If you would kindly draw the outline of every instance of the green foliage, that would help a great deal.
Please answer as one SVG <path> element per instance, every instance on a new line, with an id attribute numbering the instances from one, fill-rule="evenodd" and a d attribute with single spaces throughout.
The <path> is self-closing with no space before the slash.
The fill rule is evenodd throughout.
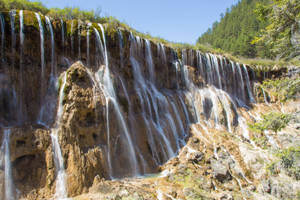
<path id="1" fill-rule="evenodd" d="M 64 18 L 62 19 L 68 20 L 75 19 L 85 21 L 87 20 L 93 22 L 98 22 L 100 23 L 104 21 L 103 18 L 100 17 L 100 11 L 87 11 L 81 10 L 78 8 L 73 8 L 67 7 L 62 9 L 56 8 L 51 8 L 48 13 L 45 13 L 49 16 L 55 19 Z"/>
<path id="2" fill-rule="evenodd" d="M 288 175 L 293 176 L 298 180 L 300 180 L 300 167 L 296 164 L 299 162 L 300 156 L 300 146 L 296 146 L 298 147 L 291 147 L 280 152 L 276 155 L 280 158 L 280 162 L 282 166 L 286 169 L 287 169 Z"/>
<path id="3" fill-rule="evenodd" d="M 299 163 L 300 155 L 300 146 L 295 146 L 297 147 L 290 147 L 286 149 L 278 151 L 275 155 L 278 159 L 271 163 L 267 165 L 266 170 L 272 175 L 278 175 L 283 168 L 287 174 L 288 175 L 295 178 L 296 180 L 300 180 L 300 168 L 298 164 L 296 163 Z"/>
<path id="4" fill-rule="evenodd" d="M 254 12 L 257 3 L 265 3 L 269 0 L 241 0 L 238 4 L 232 7 L 226 11 L 225 15 L 222 15 L 220 22 L 215 22 L 212 27 L 199 38 L 197 42 L 201 44 L 207 45 L 211 45 L 213 48 L 222 49 L 235 55 L 243 56 L 248 57 L 270 57 L 269 51 L 262 45 L 256 45 L 251 43 L 251 42 L 257 34 L 262 27 L 263 29 L 266 25 L 266 22 L 260 21 L 257 17 Z"/>
<path id="5" fill-rule="evenodd" d="M 50 11 L 40 2 L 33 2 L 26 0 L 1 0 L 0 3 L 0 10 L 9 10 L 13 9 L 26 10 L 30 10 L 36 12 L 41 12 L 42 14 L 46 14 Z"/>
<path id="6" fill-rule="evenodd" d="M 267 148 L 268 140 L 266 136 L 263 136 L 259 137 L 255 137 L 251 139 L 255 142 L 256 146 L 257 145 L 263 148 L 264 149 L 266 149 Z"/>
<path id="7" fill-rule="evenodd" d="M 279 170 L 277 170 L 277 163 L 279 162 L 273 162 L 271 163 L 266 166 L 266 170 L 272 175 L 278 174 Z"/>
<path id="8" fill-rule="evenodd" d="M 53 8 L 49 9 L 42 4 L 41 2 L 37 1 L 38 2 L 33 2 L 26 0 L 3 0 L 1 1 L 0 2 L 0 10 L 5 11 L 14 9 L 19 10 L 27 10 L 37 12 L 39 12 L 44 15 L 47 15 L 55 19 L 62 19 L 60 18 L 67 20 L 74 19 L 81 20 L 83 21 L 88 20 L 92 22 L 96 22 L 100 23 L 105 21 L 105 18 L 100 17 L 101 10 L 100 9 L 96 9 L 96 11 L 85 11 L 78 8 L 76 8 L 66 7 L 62 9 L 58 8 Z"/>
<path id="9" fill-rule="evenodd" d="M 290 79 L 292 78 L 282 78 L 280 79 L 274 79 L 276 80 L 269 79 L 264 81 L 262 85 L 263 89 L 267 91 L 270 95 L 274 97 L 278 100 L 282 102 L 284 102 L 290 99 L 291 99 L 295 98 L 298 93 L 300 93 L 300 78 Z"/>
<path id="10" fill-rule="evenodd" d="M 267 23 L 267 26 L 261 30 L 261 34 L 254 39 L 252 43 L 265 46 L 271 50 L 272 54 L 282 58 L 287 57 L 295 51 L 291 43 L 291 38 L 292 26 L 298 23 L 300 16 L 300 0 L 274 0 L 267 4 L 259 4 L 256 9 L 256 12 L 258 17 L 262 23 Z"/>
<path id="11" fill-rule="evenodd" d="M 286 127 L 289 122 L 291 119 L 291 115 L 277 112 L 272 112 L 266 115 L 263 115 L 263 120 L 255 123 L 253 124 L 248 124 L 248 125 L 250 129 L 251 130 L 255 132 L 263 133 L 263 131 L 267 130 L 271 130 L 277 133 L 277 132 Z"/>

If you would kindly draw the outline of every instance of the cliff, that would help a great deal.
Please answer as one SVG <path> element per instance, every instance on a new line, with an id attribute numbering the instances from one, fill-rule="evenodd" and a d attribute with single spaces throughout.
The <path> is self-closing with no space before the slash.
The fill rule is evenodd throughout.
<path id="1" fill-rule="evenodd" d="M 244 198 L 255 199 L 261 196 L 296 197 L 299 186 L 298 178 L 283 167 L 279 167 L 286 179 L 278 179 L 277 173 L 269 175 L 266 167 L 276 160 L 272 152 L 273 148 L 279 150 L 299 146 L 299 130 L 292 126 L 289 131 L 278 135 L 248 130 L 247 123 L 259 121 L 261 114 L 273 110 L 280 110 L 275 97 L 261 84 L 265 79 L 282 77 L 288 75 L 286 67 L 278 71 L 263 72 L 255 71 L 249 66 L 233 62 L 219 55 L 208 54 L 193 50 L 178 50 L 135 36 L 126 30 L 116 28 L 110 24 L 96 24 L 75 20 L 69 21 L 55 20 L 27 11 L 12 11 L 8 13 L 1 13 L 1 22 L 0 113 L 0 138 L 3 142 L 0 157 L 0 185 L 2 198 L 7 199 L 11 196 L 17 199 L 42 199 L 74 197 L 78 199 L 157 199 L 172 198 L 187 199 L 212 198 L 229 199 L 233 194 L 235 199 Z M 296 98 L 285 108 L 295 112 L 295 123 L 299 121 L 299 99 Z M 283 183 L 293 188 L 290 194 L 275 185 Z M 162 176 L 146 178 L 148 174 L 154 174 L 161 172 Z M 294 155 L 292 167 L 297 167 L 298 158 Z M 298 74 L 293 72 L 293 76 L 297 80 Z M 264 143 L 256 142 L 264 137 Z M 262 182 L 263 177 L 270 182 Z"/>

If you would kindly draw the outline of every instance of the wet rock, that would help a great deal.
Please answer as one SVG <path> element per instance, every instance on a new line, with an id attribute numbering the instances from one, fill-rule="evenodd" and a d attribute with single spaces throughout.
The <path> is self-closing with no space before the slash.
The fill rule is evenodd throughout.
<path id="1" fill-rule="evenodd" d="M 193 143 L 197 144 L 198 142 L 199 144 L 199 139 L 195 137 L 192 139 Z"/>
<path id="2" fill-rule="evenodd" d="M 213 175 L 218 181 L 223 183 L 224 182 L 228 181 L 232 179 L 232 176 L 231 176 L 229 171 L 226 165 L 220 161 L 216 160 L 212 159 L 214 160 L 211 160 L 211 166 L 213 171 Z"/>
<path id="3" fill-rule="evenodd" d="M 195 153 L 191 156 L 193 157 L 188 160 L 190 161 L 197 164 L 203 160 L 205 156 L 204 153 L 200 152 L 197 152 Z"/>
<path id="4" fill-rule="evenodd" d="M 221 200 L 233 200 L 233 197 L 229 194 L 222 194 L 220 198 L 218 199 Z"/>
<path id="5" fill-rule="evenodd" d="M 194 192 L 192 188 L 185 188 L 184 187 L 183 192 L 185 196 L 189 196 L 193 194 Z"/>
<path id="6" fill-rule="evenodd" d="M 252 185 L 249 185 L 251 186 L 248 186 L 247 190 L 248 188 L 248 190 L 253 192 L 256 191 L 256 186 Z"/>

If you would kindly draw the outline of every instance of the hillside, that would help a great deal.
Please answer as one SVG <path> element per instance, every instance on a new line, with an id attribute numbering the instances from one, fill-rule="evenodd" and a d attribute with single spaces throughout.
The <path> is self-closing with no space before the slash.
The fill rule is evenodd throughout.
<path id="1" fill-rule="evenodd" d="M 254 12 L 257 3 L 264 3 L 269 0 L 242 0 L 236 5 L 231 7 L 231 9 L 227 9 L 225 14 L 221 15 L 221 19 L 219 22 L 215 22 L 212 27 L 208 29 L 205 33 L 200 36 L 197 42 L 206 45 L 210 45 L 214 48 L 218 48 L 236 55 L 254 58 L 255 57 L 269 57 L 270 53 L 267 49 L 262 46 L 256 45 L 251 44 L 251 42 L 258 34 L 260 30 L 266 26 L 266 23 L 259 20 Z"/>

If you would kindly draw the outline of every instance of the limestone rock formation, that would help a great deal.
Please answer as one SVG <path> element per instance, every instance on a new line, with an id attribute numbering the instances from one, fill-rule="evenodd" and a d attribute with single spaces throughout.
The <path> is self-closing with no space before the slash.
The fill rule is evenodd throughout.
<path id="1" fill-rule="evenodd" d="M 299 72 L 283 69 L 267 72 L 234 62 L 220 55 L 215 55 L 193 50 L 176 50 L 164 45 L 135 36 L 126 30 L 118 30 L 109 24 L 87 24 L 78 20 L 60 21 L 49 19 L 50 23 L 45 23 L 43 16 L 27 11 L 3 13 L 6 30 L 4 34 L 5 42 L 5 59 L 1 60 L 0 75 L 0 179 L 0 198 L 7 200 L 9 195 L 13 193 L 15 199 L 46 199 L 71 197 L 77 199 L 241 199 L 286 198 L 295 199 L 299 198 L 299 122 Z M 258 125 L 264 116 L 272 111 L 294 113 L 283 129 L 275 132 L 268 129 L 248 129 L 250 124 Z M 285 102 L 280 102 L 279 93 L 273 93 L 279 88 L 265 88 L 265 79 L 286 83 L 284 77 L 291 81 L 292 91 L 284 94 Z M 51 34 L 55 39 L 51 40 Z"/>

